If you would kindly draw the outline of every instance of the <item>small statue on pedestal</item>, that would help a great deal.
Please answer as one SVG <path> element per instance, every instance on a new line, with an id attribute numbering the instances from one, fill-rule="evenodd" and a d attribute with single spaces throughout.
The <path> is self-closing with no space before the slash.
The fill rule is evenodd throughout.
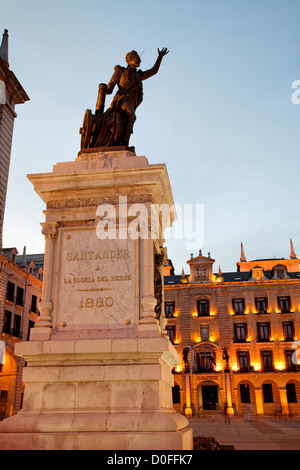
<path id="1" fill-rule="evenodd" d="M 229 363 L 230 357 L 228 351 L 229 350 L 225 347 L 223 348 L 222 359 L 226 361 L 225 373 L 226 371 L 230 371 L 229 367 Z"/>
<path id="2" fill-rule="evenodd" d="M 185 366 L 185 373 L 189 373 L 190 372 L 188 360 L 188 356 L 190 349 L 191 348 L 185 347 L 183 350 L 183 358 Z"/>

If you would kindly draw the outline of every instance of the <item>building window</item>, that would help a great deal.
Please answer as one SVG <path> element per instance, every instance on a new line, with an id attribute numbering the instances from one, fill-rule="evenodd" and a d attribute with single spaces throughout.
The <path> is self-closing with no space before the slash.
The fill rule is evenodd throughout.
<path id="1" fill-rule="evenodd" d="M 176 328 L 173 324 L 172 326 L 168 325 L 166 327 L 166 331 L 169 338 L 172 344 L 174 344 L 176 331 Z"/>
<path id="2" fill-rule="evenodd" d="M 39 280 L 43 280 L 43 270 L 41 266 L 38 271 L 38 276 L 37 276 Z"/>
<path id="3" fill-rule="evenodd" d="M 34 313 L 37 313 L 37 297 L 36 295 L 32 295 L 31 303 L 31 307 L 30 311 Z"/>
<path id="4" fill-rule="evenodd" d="M 284 351 L 286 364 L 286 369 L 290 371 L 296 370 L 296 365 L 293 360 L 294 358 L 295 349 L 291 350 L 286 350 Z"/>
<path id="5" fill-rule="evenodd" d="M 9 334 L 10 336 L 11 332 L 11 326 L 12 316 L 12 312 L 8 311 L 5 311 L 4 320 L 3 329 L 3 333 Z"/>
<path id="6" fill-rule="evenodd" d="M 198 316 L 202 316 L 201 317 L 205 316 L 209 316 L 209 300 L 205 299 L 206 300 L 198 300 L 197 302 L 197 306 Z"/>
<path id="7" fill-rule="evenodd" d="M 270 341 L 270 323 L 268 322 L 261 322 L 257 323 L 258 341 Z"/>
<path id="8" fill-rule="evenodd" d="M 293 341 L 294 339 L 294 325 L 293 321 L 289 321 L 287 322 L 283 322 L 283 329 L 284 337 L 285 341 Z"/>
<path id="9" fill-rule="evenodd" d="M 240 371 L 248 371 L 249 365 L 249 352 L 247 351 L 238 351 L 238 359 L 239 363 Z"/>
<path id="10" fill-rule="evenodd" d="M 238 298 L 240 299 L 233 299 L 232 302 L 233 309 L 235 314 L 238 315 L 244 314 L 245 310 L 245 302 L 243 298 Z"/>
<path id="11" fill-rule="evenodd" d="M 16 314 L 15 314 L 14 318 L 13 335 L 13 336 L 17 337 L 21 337 L 22 336 L 21 331 L 21 316 Z"/>
<path id="12" fill-rule="evenodd" d="M 172 389 L 172 392 L 173 404 L 180 404 L 180 389 L 179 385 L 176 384 Z"/>
<path id="13" fill-rule="evenodd" d="M 276 275 L 278 279 L 283 279 L 284 277 L 284 270 L 280 269 L 277 269 L 276 271 Z"/>
<path id="14" fill-rule="evenodd" d="M 23 301 L 24 293 L 24 289 L 18 286 L 17 286 L 16 303 L 16 305 L 23 307 Z"/>
<path id="15" fill-rule="evenodd" d="M 215 354 L 211 351 L 200 351 L 202 352 L 197 352 L 196 357 L 196 372 L 209 372 L 214 370 L 215 360 Z"/>
<path id="16" fill-rule="evenodd" d="M 286 296 L 282 297 L 278 297 L 278 306 L 281 313 L 290 313 L 291 303 L 290 297 L 289 296 Z"/>
<path id="17" fill-rule="evenodd" d="M 264 372 L 273 371 L 273 358 L 272 351 L 267 350 L 265 351 L 261 351 L 262 364 L 263 370 Z"/>
<path id="18" fill-rule="evenodd" d="M 240 391 L 241 403 L 251 403 L 250 394 L 250 389 L 249 384 L 240 384 Z"/>
<path id="19" fill-rule="evenodd" d="M 267 299 L 266 297 L 258 297 L 260 298 L 255 298 L 255 304 L 257 313 L 262 314 L 266 314 L 268 306 Z"/>
<path id="20" fill-rule="evenodd" d="M 174 316 L 175 308 L 175 302 L 171 301 L 167 301 L 166 303 L 165 301 L 165 314 L 166 318 L 172 318 Z"/>
<path id="21" fill-rule="evenodd" d="M 11 302 L 14 302 L 14 296 L 15 284 L 9 281 L 8 280 L 7 286 L 7 290 L 6 299 Z"/>
<path id="22" fill-rule="evenodd" d="M 247 336 L 247 324 L 245 323 L 235 323 L 234 326 L 234 341 L 237 342 L 246 342 Z"/>
<path id="23" fill-rule="evenodd" d="M 263 391 L 263 395 L 264 403 L 274 403 L 273 396 L 272 384 L 264 384 L 262 385 Z"/>
<path id="24" fill-rule="evenodd" d="M 6 408 L 8 397 L 8 391 L 6 390 L 1 390 L 0 393 L 0 421 L 4 419 L 6 414 Z"/>
<path id="25" fill-rule="evenodd" d="M 294 383 L 290 383 L 286 384 L 287 399 L 288 403 L 297 403 L 297 399 L 296 388 Z"/>
<path id="26" fill-rule="evenodd" d="M 209 340 L 209 326 L 207 325 L 201 325 L 200 328 L 200 334 L 202 342 L 204 340 Z"/>
<path id="27" fill-rule="evenodd" d="M 31 328 L 34 328 L 35 326 L 35 322 L 34 322 L 30 320 L 29 321 L 28 330 L 27 337 L 27 341 L 29 341 L 30 337 L 30 332 Z"/>
<path id="28" fill-rule="evenodd" d="M 253 268 L 252 271 L 252 275 L 253 279 L 257 280 L 261 280 L 263 277 L 263 268 L 262 268 L 256 267 L 258 268 Z"/>

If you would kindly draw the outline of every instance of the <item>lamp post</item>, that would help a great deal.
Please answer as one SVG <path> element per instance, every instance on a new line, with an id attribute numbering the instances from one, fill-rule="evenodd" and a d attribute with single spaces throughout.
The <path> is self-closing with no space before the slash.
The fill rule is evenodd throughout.
<path id="1" fill-rule="evenodd" d="M 231 387 L 230 380 L 230 374 L 229 359 L 230 359 L 227 348 L 223 348 L 223 353 L 222 358 L 226 361 L 225 372 L 225 388 L 226 392 L 227 410 L 227 414 L 232 415 L 234 414 L 232 403 Z"/>

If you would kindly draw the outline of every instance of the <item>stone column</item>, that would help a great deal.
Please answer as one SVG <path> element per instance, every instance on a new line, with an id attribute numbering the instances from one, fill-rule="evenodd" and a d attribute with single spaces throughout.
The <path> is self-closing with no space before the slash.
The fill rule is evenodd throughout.
<path id="1" fill-rule="evenodd" d="M 185 378 L 186 384 L 186 403 L 185 414 L 187 417 L 192 416 L 191 399 L 190 381 L 190 377 L 189 374 L 186 374 Z"/>
<path id="2" fill-rule="evenodd" d="M 263 399 L 262 387 L 258 387 L 256 388 L 255 389 L 256 407 L 257 415 L 262 415 L 264 414 Z"/>
<path id="3" fill-rule="evenodd" d="M 238 408 L 238 402 L 239 404 L 238 395 L 238 388 L 236 385 L 234 388 L 234 403 L 237 411 L 239 411 Z"/>
<path id="4" fill-rule="evenodd" d="M 167 336 L 166 326 L 167 324 L 167 320 L 165 316 L 165 309 L 164 304 L 165 306 L 164 288 L 164 285 L 163 260 L 161 264 L 159 267 L 159 269 L 162 281 L 162 290 L 161 309 L 161 313 L 159 321 L 161 330 L 163 336 Z M 164 258 L 165 256 L 166 250 L 165 246 L 161 248 L 161 253 Z"/>
<path id="5" fill-rule="evenodd" d="M 139 322 L 139 332 L 148 331 L 148 334 L 151 330 L 157 334 L 160 332 L 159 322 L 156 318 L 154 309 L 157 302 L 154 296 L 154 250 L 153 241 L 150 237 L 147 239 L 141 239 L 141 264 L 142 268 L 141 285 L 141 318 Z"/>
<path id="6" fill-rule="evenodd" d="M 226 390 L 227 408 L 227 414 L 233 415 L 234 413 L 234 411 L 232 405 L 231 387 L 230 380 L 230 373 L 225 371 L 225 378 Z"/>
<path id="7" fill-rule="evenodd" d="M 52 295 L 53 273 L 55 247 L 58 231 L 58 223 L 45 223 L 44 222 L 42 232 L 45 238 L 44 272 L 42 294 L 42 299 L 39 305 L 40 316 L 39 316 L 34 329 L 31 329 L 30 336 L 30 340 L 46 340 L 50 338 L 52 331 L 52 317 L 51 313 L 53 308 Z"/>
<path id="8" fill-rule="evenodd" d="M 287 396 L 287 392 L 285 387 L 280 387 L 279 389 L 281 405 L 282 409 L 282 414 L 285 415 L 289 415 L 289 410 Z"/>

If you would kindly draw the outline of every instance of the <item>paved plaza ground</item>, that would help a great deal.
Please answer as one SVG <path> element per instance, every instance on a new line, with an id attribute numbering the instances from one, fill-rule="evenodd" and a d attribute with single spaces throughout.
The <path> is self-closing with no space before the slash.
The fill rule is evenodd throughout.
<path id="1" fill-rule="evenodd" d="M 230 418 L 230 424 L 226 424 L 223 416 L 212 416 L 208 417 L 193 417 L 189 419 L 192 428 L 195 436 L 213 436 L 221 445 L 233 445 L 236 450 L 300 450 L 300 418 L 282 419 L 271 417 L 254 417 L 252 421 L 245 421 L 243 417 L 235 416 Z"/>

